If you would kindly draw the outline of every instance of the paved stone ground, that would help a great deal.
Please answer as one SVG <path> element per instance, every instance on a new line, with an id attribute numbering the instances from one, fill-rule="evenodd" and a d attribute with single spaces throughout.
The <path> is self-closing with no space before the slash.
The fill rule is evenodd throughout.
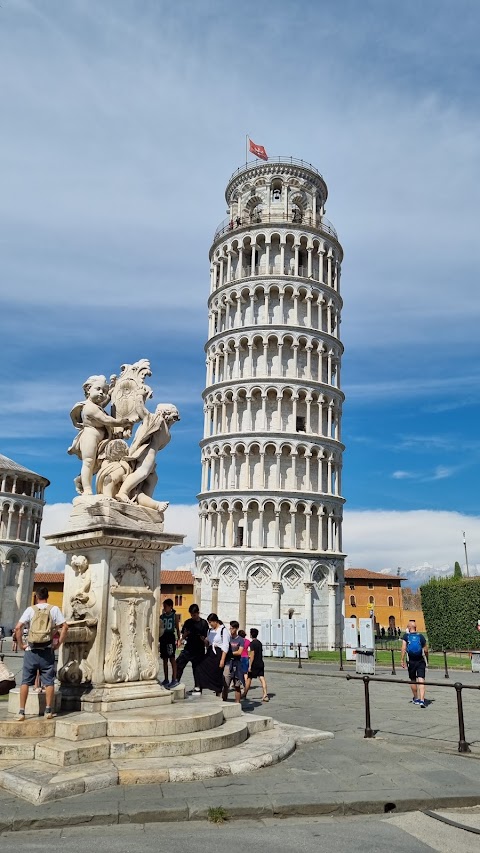
<path id="1" fill-rule="evenodd" d="M 372 727 L 378 731 L 375 739 L 364 739 L 364 687 L 361 681 L 349 681 L 331 665 L 307 664 L 299 671 L 294 664 L 269 661 L 266 672 L 271 702 L 262 705 L 260 686 L 252 690 L 250 704 L 245 703 L 244 709 L 256 715 L 267 714 L 283 722 L 336 732 L 335 739 L 311 744 L 300 748 L 286 761 L 253 774 L 214 778 L 205 781 L 129 788 L 117 787 L 35 807 L 0 790 L 0 831 L 69 826 L 76 824 L 147 823 L 154 821 L 206 818 L 210 806 L 221 806 L 232 816 L 331 815 L 378 813 L 394 808 L 398 811 L 480 804 L 480 690 L 464 690 L 466 740 L 471 743 L 472 752 L 466 755 L 457 753 L 458 729 L 455 691 L 451 686 L 457 677 L 465 684 L 480 686 L 480 676 L 465 672 L 451 673 L 451 681 L 445 681 L 441 672 L 429 673 L 443 686 L 427 688 L 428 707 L 423 710 L 409 703 L 410 691 L 408 685 L 371 683 Z M 20 669 L 21 661 L 20 657 L 6 660 L 11 668 Z M 388 671 L 377 671 L 379 675 L 388 677 Z M 187 687 L 192 687 L 188 672 Z"/>

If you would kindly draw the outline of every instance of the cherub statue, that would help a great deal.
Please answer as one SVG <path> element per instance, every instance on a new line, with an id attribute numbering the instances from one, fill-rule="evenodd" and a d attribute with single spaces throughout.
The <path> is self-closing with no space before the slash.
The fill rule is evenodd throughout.
<path id="1" fill-rule="evenodd" d="M 180 420 L 177 408 L 172 404 L 163 404 L 157 405 L 155 413 L 147 413 L 137 430 L 129 452 L 129 459 L 135 462 L 135 470 L 125 478 L 116 496 L 117 500 L 128 502 L 136 501 L 139 505 L 163 512 L 168 504 L 153 500 L 153 493 L 158 480 L 156 472 L 156 454 L 168 444 L 171 438 L 170 431 L 171 425 Z"/>
<path id="2" fill-rule="evenodd" d="M 126 442 L 121 439 L 112 439 L 107 444 L 104 451 L 104 457 L 96 479 L 96 488 L 97 494 L 101 494 L 109 498 L 116 498 L 118 492 L 122 484 L 126 478 L 132 471 L 134 464 L 134 460 L 129 460 L 129 448 Z"/>
<path id="3" fill-rule="evenodd" d="M 83 385 L 86 401 L 76 404 L 71 412 L 71 418 L 74 425 L 79 432 L 72 444 L 68 449 L 69 454 L 78 456 L 82 461 L 81 473 L 74 481 L 78 494 L 93 495 L 92 482 L 93 476 L 100 468 L 99 453 L 103 442 L 111 438 L 115 428 L 126 428 L 125 433 L 131 427 L 132 421 L 127 418 L 117 419 L 105 413 L 104 409 L 110 399 L 108 383 L 104 375 L 90 376 Z"/>
<path id="4" fill-rule="evenodd" d="M 81 584 L 77 591 L 70 597 L 70 603 L 74 620 L 84 619 L 88 612 L 88 608 L 95 604 L 95 597 L 91 592 L 91 576 L 88 557 L 81 555 L 73 555 L 71 559 L 71 565 L 75 572 L 80 576 Z"/>

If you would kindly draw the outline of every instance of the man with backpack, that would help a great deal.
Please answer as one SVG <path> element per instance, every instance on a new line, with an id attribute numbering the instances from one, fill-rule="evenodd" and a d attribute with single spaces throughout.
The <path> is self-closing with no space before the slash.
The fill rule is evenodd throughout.
<path id="1" fill-rule="evenodd" d="M 64 642 L 67 633 L 68 627 L 61 610 L 56 606 L 49 606 L 48 601 L 48 587 L 42 586 L 36 590 L 36 604 L 26 608 L 15 628 L 15 634 L 18 643 L 24 650 L 22 681 L 20 689 L 20 707 L 17 721 L 25 721 L 25 709 L 30 686 L 34 686 L 38 671 L 46 696 L 45 719 L 51 719 L 55 716 L 54 709 L 55 655 L 53 645 L 53 636 L 59 628 L 58 647 Z M 28 632 L 25 643 L 23 635 L 24 629 L 28 624 Z"/>
<path id="2" fill-rule="evenodd" d="M 402 637 L 401 662 L 402 668 L 406 668 L 405 660 L 405 656 L 408 655 L 408 670 L 413 696 L 412 703 L 422 708 L 426 708 L 425 699 L 425 687 L 426 661 L 428 658 L 428 646 L 425 636 L 417 631 L 416 626 L 416 621 L 412 618 L 408 624 L 407 631 Z"/>

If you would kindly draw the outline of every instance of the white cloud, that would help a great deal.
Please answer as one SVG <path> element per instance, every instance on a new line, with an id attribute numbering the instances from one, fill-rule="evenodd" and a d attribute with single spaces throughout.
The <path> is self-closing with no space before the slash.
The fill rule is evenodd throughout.
<path id="1" fill-rule="evenodd" d="M 463 515 L 455 512 L 427 510 L 407 511 L 368 510 L 360 511 L 346 509 L 345 513 L 343 544 L 348 557 L 348 565 L 352 567 L 364 567 L 375 571 L 388 570 L 395 574 L 398 567 L 414 582 L 426 580 L 431 575 L 452 573 L 455 561 L 465 566 L 462 531 L 466 531 L 471 574 L 476 574 L 480 563 L 480 517 Z"/>
<path id="2" fill-rule="evenodd" d="M 414 478 L 417 476 L 415 473 L 402 470 L 397 470 L 392 473 L 392 478 L 395 479 L 399 480 L 410 479 Z"/>
<path id="3" fill-rule="evenodd" d="M 462 530 L 466 530 L 470 574 L 480 573 L 480 517 L 463 515 L 455 512 L 426 510 L 410 511 L 365 510 L 359 511 L 346 509 L 344 519 L 344 546 L 349 566 L 396 573 L 398 567 L 414 584 L 422 582 L 432 575 L 452 573 L 455 560 L 464 566 L 464 556 Z M 170 505 L 165 516 L 165 528 L 168 532 L 185 534 L 184 544 L 163 554 L 162 564 L 164 569 L 192 568 L 198 532 L 197 504 Z M 70 504 L 53 504 L 45 508 L 42 533 L 51 533 L 65 529 L 71 509 Z M 39 571 L 61 571 L 64 565 L 64 555 L 42 542 L 38 559 Z"/>

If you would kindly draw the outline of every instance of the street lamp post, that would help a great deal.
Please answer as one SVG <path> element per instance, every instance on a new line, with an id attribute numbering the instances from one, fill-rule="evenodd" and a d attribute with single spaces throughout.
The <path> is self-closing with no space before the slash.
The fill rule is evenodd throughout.
<path id="1" fill-rule="evenodd" d="M 465 531 L 463 531 L 463 541 L 465 553 L 466 568 L 466 572 L 468 578 L 469 576 L 469 569 L 468 558 L 467 547 Z"/>

